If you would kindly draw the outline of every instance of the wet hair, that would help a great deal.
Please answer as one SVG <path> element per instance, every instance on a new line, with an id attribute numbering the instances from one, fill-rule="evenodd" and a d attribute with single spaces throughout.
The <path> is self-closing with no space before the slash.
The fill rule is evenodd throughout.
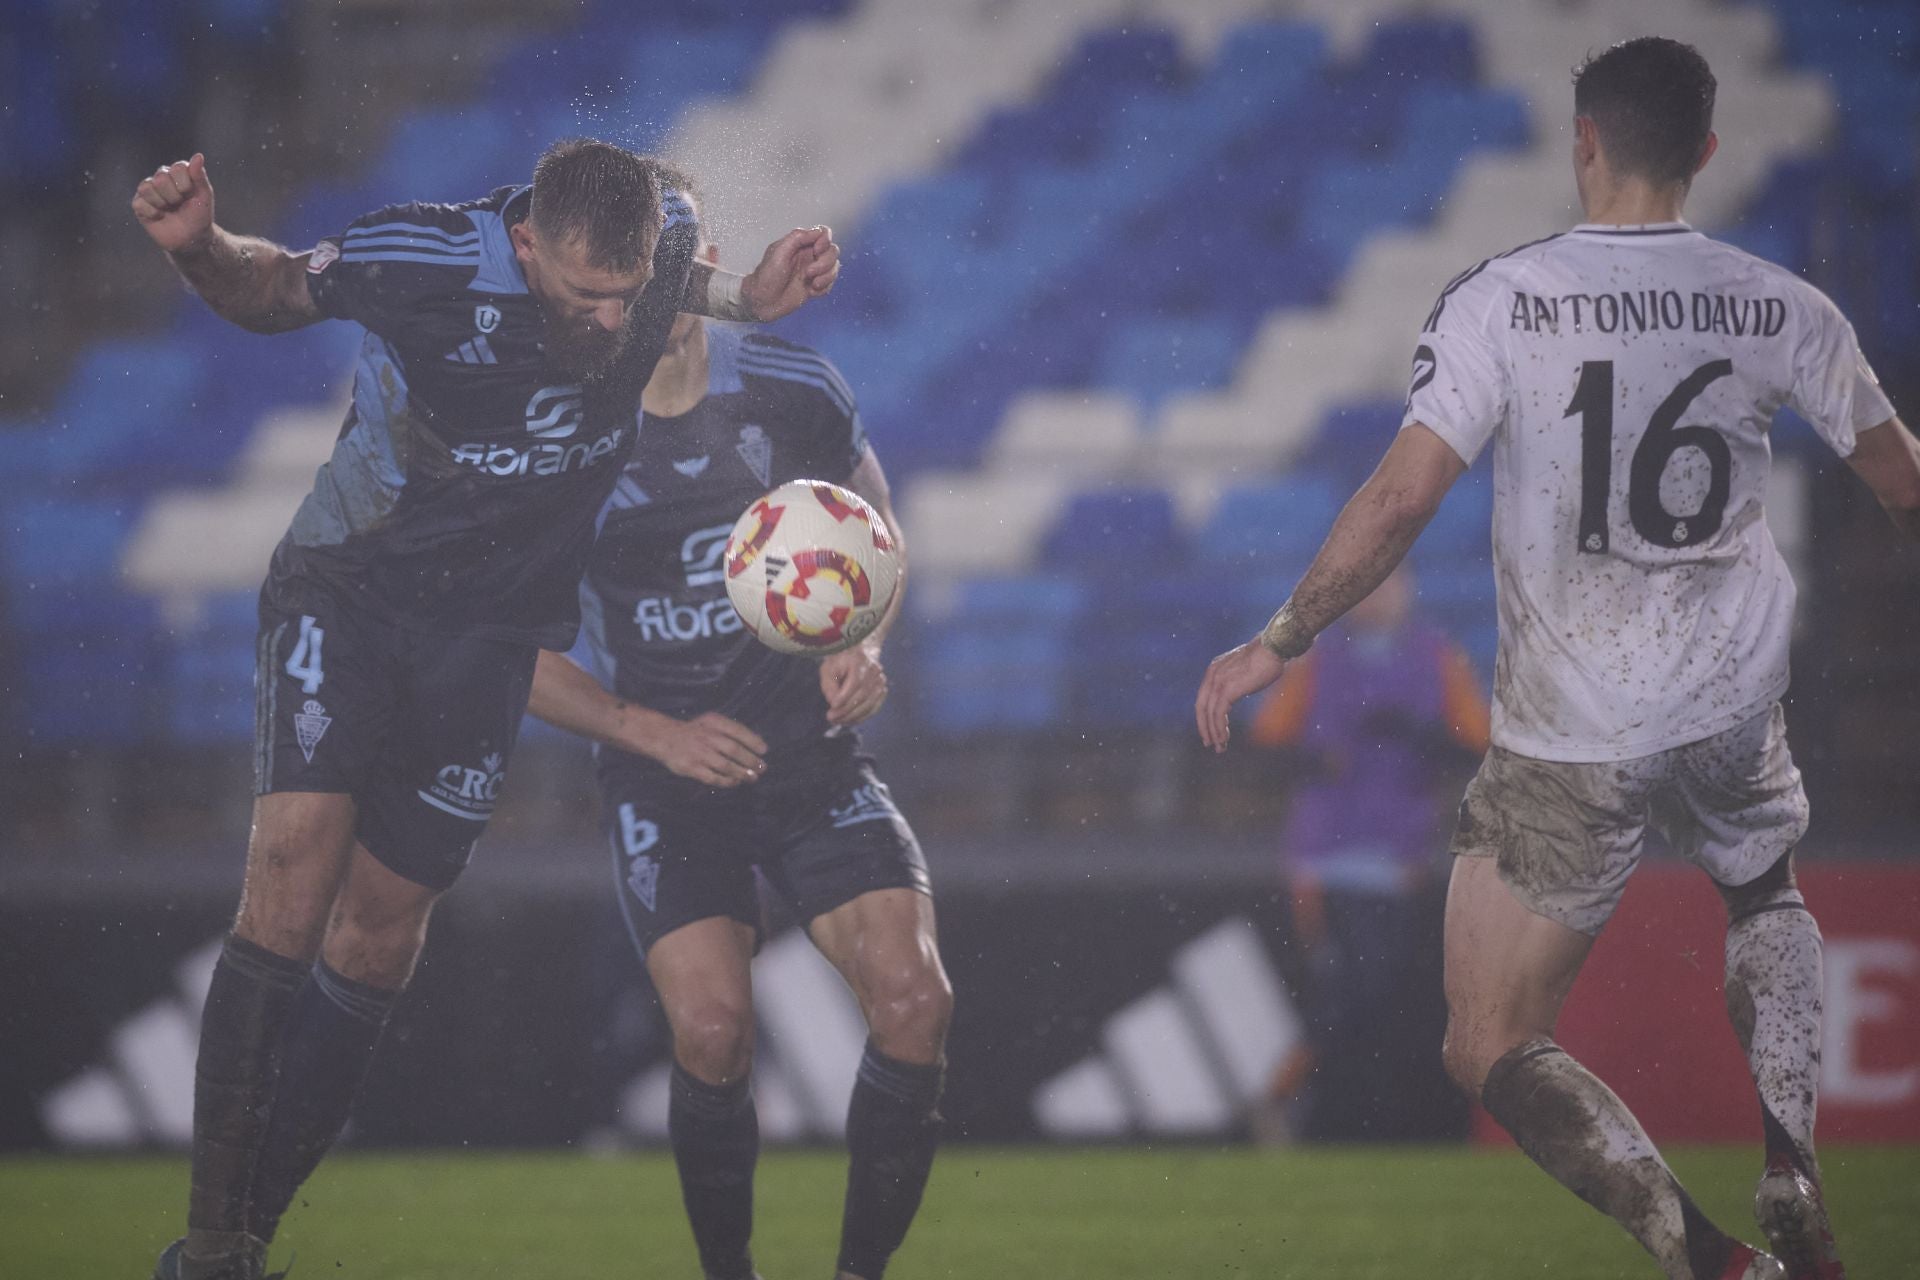
<path id="1" fill-rule="evenodd" d="M 1589 58 L 1573 72 L 1575 113 L 1592 119 L 1614 171 L 1665 184 L 1690 182 L 1711 130 L 1717 82 L 1704 57 L 1691 45 L 1658 36 L 1625 41 Z"/>
<path id="2" fill-rule="evenodd" d="M 535 166 L 530 223 L 543 237 L 583 245 L 590 264 L 599 269 L 623 272 L 636 270 L 652 256 L 660 225 L 660 183 L 655 162 L 609 143 L 588 139 L 572 139 L 555 142 L 544 152 Z"/>

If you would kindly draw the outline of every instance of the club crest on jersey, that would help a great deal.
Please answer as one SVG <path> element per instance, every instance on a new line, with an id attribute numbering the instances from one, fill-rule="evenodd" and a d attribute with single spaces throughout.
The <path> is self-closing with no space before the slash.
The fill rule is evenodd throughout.
<path id="1" fill-rule="evenodd" d="M 498 308 L 491 304 L 481 304 L 476 307 L 474 319 L 477 330 L 482 334 L 490 334 L 499 326 L 502 316 Z"/>
<path id="2" fill-rule="evenodd" d="M 710 455 L 701 455 L 695 458 L 678 460 L 673 463 L 674 469 L 683 476 L 689 478 L 697 477 L 707 469 L 710 459 Z"/>
<path id="3" fill-rule="evenodd" d="M 326 714 L 326 708 L 316 700 L 309 700 L 304 703 L 302 710 L 293 717 L 297 742 L 307 762 L 312 763 L 315 750 L 332 722 L 332 718 Z"/>
<path id="4" fill-rule="evenodd" d="M 762 485 L 770 484 L 772 445 L 763 428 L 754 424 L 748 424 L 741 429 L 736 451 Z"/>

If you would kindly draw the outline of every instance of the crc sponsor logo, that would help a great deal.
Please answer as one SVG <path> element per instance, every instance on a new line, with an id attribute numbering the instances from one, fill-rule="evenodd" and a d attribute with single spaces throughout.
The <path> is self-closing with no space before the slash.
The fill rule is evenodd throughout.
<path id="1" fill-rule="evenodd" d="M 732 528 L 728 523 L 698 530 L 688 535 L 683 542 L 681 553 L 688 587 L 715 586 L 724 582 L 725 574 L 722 563 Z"/>
<path id="2" fill-rule="evenodd" d="M 590 443 L 583 441 L 568 444 L 548 443 L 519 447 L 509 444 L 467 444 L 456 447 L 451 454 L 455 462 L 497 476 L 549 476 L 593 466 L 621 448 L 626 429 L 622 427 Z"/>
<path id="3" fill-rule="evenodd" d="M 678 603 L 668 597 L 647 597 L 638 601 L 633 618 L 643 641 L 688 641 L 735 634 L 743 629 L 743 621 L 725 597 L 697 603 Z"/>
<path id="4" fill-rule="evenodd" d="M 504 758 L 495 751 L 483 758 L 478 769 L 452 763 L 439 770 L 431 786 L 416 793 L 423 801 L 455 816 L 474 821 L 485 822 L 494 809 L 500 785 L 504 779 Z"/>

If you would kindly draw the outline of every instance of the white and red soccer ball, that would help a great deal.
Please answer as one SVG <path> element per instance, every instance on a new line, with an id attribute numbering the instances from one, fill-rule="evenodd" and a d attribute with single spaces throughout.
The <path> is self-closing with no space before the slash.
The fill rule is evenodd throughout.
<path id="1" fill-rule="evenodd" d="M 724 553 L 726 584 L 731 602 L 748 629 L 763 643 L 780 652 L 824 656 L 853 646 L 870 634 L 885 616 L 898 584 L 900 564 L 895 540 L 879 513 L 858 495 L 842 487 L 818 480 L 796 480 L 783 485 L 752 503 L 735 524 Z"/>

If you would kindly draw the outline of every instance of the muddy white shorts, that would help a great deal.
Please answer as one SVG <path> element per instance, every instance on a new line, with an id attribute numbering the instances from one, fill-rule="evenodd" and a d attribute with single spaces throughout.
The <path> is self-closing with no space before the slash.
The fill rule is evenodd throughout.
<path id="1" fill-rule="evenodd" d="M 1797 844 L 1807 828 L 1809 804 L 1786 743 L 1783 711 L 1778 703 L 1732 729 L 1691 744 L 1625 761 L 1582 763 L 1542 761 L 1493 747 L 1466 791 L 1450 851 L 1457 856 L 1494 857 L 1507 887 L 1532 911 L 1589 935 L 1597 935 L 1610 916 L 1642 854 L 1649 826 L 1661 834 L 1674 852 L 1694 863 L 1722 886 L 1740 886 L 1757 878 Z"/>

